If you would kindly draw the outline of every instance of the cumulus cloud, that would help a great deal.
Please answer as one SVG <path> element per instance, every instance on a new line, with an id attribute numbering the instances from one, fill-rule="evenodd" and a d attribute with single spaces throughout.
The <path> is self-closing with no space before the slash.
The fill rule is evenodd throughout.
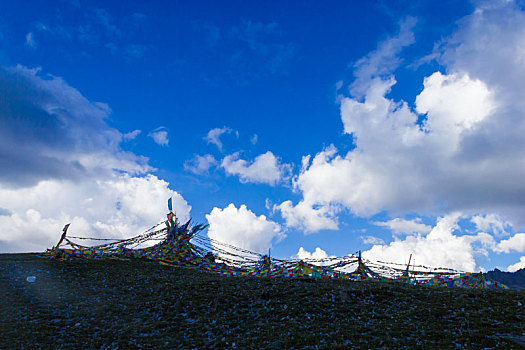
<path id="1" fill-rule="evenodd" d="M 500 241 L 494 249 L 494 251 L 508 253 L 512 251 L 520 252 L 521 253 L 525 252 L 525 233 L 518 233 L 505 240 Z"/>
<path id="2" fill-rule="evenodd" d="M 287 226 L 303 230 L 306 233 L 312 233 L 324 229 L 338 229 L 338 223 L 335 217 L 335 215 L 338 210 L 332 207 L 326 205 L 315 208 L 309 203 L 301 200 L 297 205 L 293 205 L 292 201 L 288 200 L 281 203 L 281 204 L 272 206 L 274 211 L 279 211 L 285 220 Z"/>
<path id="3" fill-rule="evenodd" d="M 0 87 L 3 91 L 0 103 L 0 183 L 5 186 L 32 186 L 45 179 L 68 179 L 73 180 L 92 179 L 110 175 L 115 169 L 133 174 L 144 174 L 154 169 L 147 164 L 147 158 L 124 151 L 118 146 L 124 137 L 119 131 L 108 126 L 105 121 L 112 110 L 105 104 L 88 100 L 59 77 L 49 76 L 41 77 L 38 69 L 29 69 L 21 66 L 11 67 L 0 66 Z"/>
<path id="4" fill-rule="evenodd" d="M 427 115 L 422 128 L 417 124 L 418 116 L 403 102 L 397 103 L 384 97 L 396 81 L 392 78 L 386 81 L 377 80 L 371 85 L 363 103 L 351 98 L 344 98 L 341 103 L 341 113 L 346 132 L 354 136 L 356 148 L 344 157 L 336 157 L 337 162 L 327 161 L 335 166 L 342 166 L 348 177 L 347 194 L 354 193 L 350 198 L 341 201 L 357 215 L 371 215 L 382 210 L 407 212 L 438 209 L 436 203 L 440 206 L 447 205 L 453 209 L 464 207 L 466 198 L 456 195 L 459 190 L 465 196 L 465 191 L 472 190 L 472 196 L 479 197 L 479 188 L 473 188 L 470 181 L 480 173 L 472 174 L 463 161 L 456 159 L 460 146 L 461 138 L 485 118 L 494 107 L 493 98 L 484 83 L 471 79 L 466 75 L 450 75 L 446 77 L 438 72 L 425 79 L 423 90 L 416 100 L 416 110 Z M 455 96 L 448 101 L 444 96 Z"/>
<path id="5" fill-rule="evenodd" d="M 161 146 L 168 146 L 169 141 L 168 137 L 168 133 L 165 129 L 164 127 L 159 127 L 147 135 L 149 136 L 153 139 L 155 143 Z"/>
<path id="6" fill-rule="evenodd" d="M 473 77 L 495 87 L 501 92 L 497 97 L 513 112 L 522 111 L 525 105 L 525 101 L 519 98 L 525 90 L 522 81 L 525 71 L 523 64 L 525 57 L 523 48 L 525 29 L 525 14 L 519 4 L 515 1 L 498 1 L 478 3 L 477 9 L 470 15 L 461 20 L 458 25 L 458 30 L 449 38 L 436 48 L 436 54 L 440 63 L 457 72 L 466 71 Z"/>
<path id="7" fill-rule="evenodd" d="M 184 163 L 184 168 L 185 170 L 199 175 L 203 174 L 208 173 L 210 168 L 218 164 L 217 160 L 210 154 L 207 154 L 203 156 L 197 155 L 193 158 L 189 160 Z"/>
<path id="8" fill-rule="evenodd" d="M 191 208 L 178 193 L 170 189 L 168 183 L 147 172 L 154 170 L 147 164 L 147 159 L 121 149 L 119 144 L 130 137 L 108 126 L 105 121 L 111 111 L 106 104 L 90 101 L 60 78 L 52 76 L 41 76 L 41 72 L 20 66 L 14 67 L 0 66 L 0 88 L 3 92 L 0 101 L 0 209 L 0 251 L 42 251 L 54 245 L 64 224 L 72 222 L 71 231 L 80 235 L 99 236 L 130 237 L 159 222 L 164 217 L 167 198 L 173 197 L 175 210 L 182 219 L 187 219 Z"/>
<path id="9" fill-rule="evenodd" d="M 237 137 L 239 136 L 238 131 L 236 131 L 226 126 L 222 128 L 217 128 L 211 129 L 208 133 L 204 138 L 208 143 L 208 144 L 212 144 L 216 145 L 221 153 L 223 150 L 223 144 L 220 138 L 223 134 L 229 134 L 234 133 Z"/>
<path id="10" fill-rule="evenodd" d="M 525 268 L 525 256 L 520 257 L 520 261 L 514 264 L 508 266 L 507 270 L 510 272 L 514 272 Z"/>
<path id="11" fill-rule="evenodd" d="M 345 154 L 339 154 L 334 146 L 330 146 L 315 155 L 312 161 L 310 155 L 294 181 L 295 188 L 304 198 L 294 207 L 290 202 L 285 202 L 287 224 L 293 225 L 302 220 L 297 212 L 307 213 L 314 218 L 313 223 L 325 222 L 326 226 L 304 226 L 310 231 L 336 227 L 338 211 L 345 209 L 358 216 L 367 217 L 385 211 L 394 217 L 414 213 L 425 215 L 443 215 L 457 210 L 469 215 L 495 213 L 514 224 L 525 225 L 525 198 L 521 195 L 525 190 L 525 162 L 518 160 L 525 159 L 525 101 L 522 97 L 525 93 L 525 51 L 521 49 L 524 45 L 525 29 L 525 14 L 512 2 L 500 2 L 493 6 L 479 9 L 459 23 L 456 33 L 439 45 L 436 56 L 447 73 L 435 72 L 424 78 L 421 93 L 416 96 L 414 109 L 405 102 L 387 97 L 396 82 L 393 71 L 401 62 L 398 58 L 402 48 L 413 42 L 412 21 L 402 23 L 398 35 L 379 44 L 377 49 L 356 63 L 356 79 L 350 87 L 350 96 L 339 98 L 342 119 L 345 133 L 352 135 L 356 147 Z M 396 57 L 392 64 L 382 64 Z"/>
<path id="12" fill-rule="evenodd" d="M 172 196 L 174 211 L 181 220 L 189 220 L 190 207 L 182 196 L 168 187 L 168 183 L 152 175 L 141 177 L 134 177 L 127 174 L 114 174 L 106 179 L 92 182 L 73 182 L 65 180 L 48 180 L 39 182 L 36 186 L 20 189 L 12 189 L 0 188 L 0 207 L 9 207 L 12 214 L 0 216 L 0 251 L 5 252 L 28 251 L 42 251 L 56 244 L 65 223 L 72 223 L 70 230 L 71 235 L 92 237 L 127 238 L 134 236 L 162 220 L 166 212 L 166 200 Z"/>
<path id="13" fill-rule="evenodd" d="M 281 164 L 280 161 L 272 152 L 269 151 L 256 157 L 253 162 L 249 163 L 245 160 L 239 158 L 239 153 L 235 153 L 227 156 L 222 160 L 221 165 L 225 170 L 227 175 L 235 175 L 239 176 L 241 182 L 265 183 L 273 186 L 281 182 L 289 171 L 289 165 Z"/>
<path id="14" fill-rule="evenodd" d="M 388 245 L 374 245 L 370 250 L 363 252 L 363 257 L 367 259 L 384 261 L 397 262 L 407 261 L 411 253 L 417 264 L 420 264 L 432 267 L 440 267 L 442 266 L 467 271 L 479 271 L 483 262 L 487 259 L 488 253 L 487 249 L 493 248 L 495 243 L 492 236 L 486 233 L 479 233 L 475 235 L 464 235 L 460 236 L 455 234 L 459 227 L 457 223 L 461 214 L 451 214 L 438 219 L 436 224 L 427 235 L 418 234 L 408 236 L 402 240 L 396 239 Z"/>
<path id="15" fill-rule="evenodd" d="M 437 72 L 425 78 L 423 83 L 424 89 L 416 98 L 416 110 L 421 114 L 431 114 L 432 118 L 428 118 L 425 127 L 428 131 L 443 134 L 445 133 L 460 137 L 462 132 L 467 131 L 482 121 L 493 112 L 496 106 L 493 95 L 489 90 L 486 84 L 480 80 L 470 78 L 468 74 L 454 74 L 444 75 L 439 72 Z M 458 145 L 453 144 L 455 149 Z M 451 128 L 455 129 L 453 131 L 449 130 Z"/>
<path id="16" fill-rule="evenodd" d="M 260 253 L 266 253 L 272 246 L 272 242 L 278 242 L 286 236 L 282 231 L 280 225 L 268 219 L 263 215 L 257 216 L 243 204 L 238 208 L 232 203 L 223 209 L 214 207 L 210 214 L 205 215 L 209 224 L 208 237 L 226 243 L 239 247 Z"/>
<path id="17" fill-rule="evenodd" d="M 314 252 L 310 252 L 306 250 L 302 247 L 300 247 L 298 252 L 295 257 L 299 259 L 324 259 L 329 257 L 327 253 L 322 249 L 320 247 L 316 247 L 315 251 Z"/>
<path id="18" fill-rule="evenodd" d="M 348 187 L 352 187 L 347 178 L 348 174 L 348 167 L 345 160 L 338 156 L 332 159 L 337 151 L 334 146 L 330 146 L 316 155 L 312 161 L 310 161 L 310 156 L 303 157 L 301 170 L 299 175 L 293 181 L 293 185 L 295 190 L 302 192 L 304 199 L 294 206 L 291 201 L 286 201 L 278 205 L 274 206 L 274 209 L 280 211 L 288 226 L 302 229 L 307 233 L 314 232 L 324 229 L 338 229 L 338 223 L 336 215 L 341 209 L 341 202 L 347 200 Z"/>
<path id="19" fill-rule="evenodd" d="M 433 227 L 423 224 L 421 218 L 416 218 L 412 220 L 408 220 L 399 218 L 395 218 L 389 221 L 381 222 L 374 222 L 375 225 L 387 227 L 396 234 L 424 234 L 430 232 Z"/>
<path id="20" fill-rule="evenodd" d="M 475 225 L 478 231 L 490 232 L 495 234 L 498 236 L 502 236 L 507 234 L 507 230 L 512 228 L 512 224 L 509 222 L 502 219 L 499 215 L 495 214 L 488 214 L 484 215 L 476 215 L 471 218 L 471 220 Z"/>

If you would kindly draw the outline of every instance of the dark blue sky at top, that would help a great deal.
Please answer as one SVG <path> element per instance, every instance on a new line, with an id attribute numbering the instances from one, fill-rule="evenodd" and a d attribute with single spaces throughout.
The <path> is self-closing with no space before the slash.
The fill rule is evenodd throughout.
<path id="1" fill-rule="evenodd" d="M 184 162 L 197 154 L 211 153 L 220 159 L 217 148 L 202 139 L 210 129 L 226 126 L 238 131 L 239 138 L 232 134 L 223 136 L 225 154 L 241 151 L 246 160 L 270 150 L 285 162 L 294 164 L 294 174 L 299 171 L 302 156 L 319 152 L 332 143 L 342 152 L 352 149 L 352 137 L 344 133 L 336 94 L 348 95 L 348 87 L 353 81 L 353 63 L 377 47 L 377 43 L 396 34 L 401 19 L 412 16 L 419 22 L 414 29 L 416 42 L 401 53 L 403 64 L 395 73 L 398 82 L 389 96 L 413 104 L 416 95 L 421 91 L 423 78 L 440 68 L 435 62 L 415 67 L 410 64 L 431 53 L 435 43 L 451 34 L 458 19 L 472 12 L 473 6 L 469 2 L 449 1 L 256 1 L 203 2 L 199 1 L 56 2 L 34 1 L 3 1 L 0 7 L 0 59 L 2 64 L 41 68 L 43 73 L 61 77 L 90 100 L 107 103 L 113 111 L 107 123 L 124 133 L 139 129 L 144 132 L 136 139 L 122 144 L 123 148 L 148 157 L 158 176 L 164 179 L 192 205 L 192 214 L 199 222 L 215 206 L 222 208 L 233 202 L 238 206 L 244 203 L 256 213 L 266 213 L 265 200 L 269 197 L 275 204 L 291 198 L 296 203 L 301 197 L 289 188 L 239 183 L 238 178 L 215 172 L 205 178 L 186 173 L 183 168 Z M 348 236 L 349 231 L 370 227 L 365 219 L 352 218 L 348 213 L 338 232 L 330 232 L 331 238 L 322 248 L 334 254 L 347 254 L 351 246 L 358 247 L 362 245 L 357 236 Z M 300 244 L 311 250 L 319 243 L 319 234 L 305 236 L 297 232 L 288 232 L 288 244 L 274 248 L 284 256 L 294 254 Z M 169 134 L 169 147 L 158 147 L 146 134 L 159 127 L 165 127 Z M 27 47 L 25 38 L 28 32 L 32 32 L 37 48 Z M 253 146 L 249 138 L 258 134 L 258 142 Z M 374 227 L 374 231 L 387 232 L 384 228 Z M 336 86 L 341 80 L 342 88 L 338 92 Z"/>

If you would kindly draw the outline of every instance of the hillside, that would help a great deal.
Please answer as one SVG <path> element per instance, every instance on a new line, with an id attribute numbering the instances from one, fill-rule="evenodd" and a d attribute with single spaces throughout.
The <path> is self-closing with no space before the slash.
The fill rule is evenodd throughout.
<path id="1" fill-rule="evenodd" d="M 485 273 L 486 276 L 492 279 L 502 283 L 506 285 L 510 288 L 521 289 L 525 289 L 525 269 L 521 269 L 517 271 L 513 272 L 508 272 L 500 271 L 499 269 L 495 269 L 495 270 Z"/>
<path id="2" fill-rule="evenodd" d="M 207 273 L 137 261 L 88 261 L 66 262 L 43 259 L 31 254 L 0 255 L 0 289 L 1 293 L 0 347 L 15 348 L 31 348 L 38 344 L 45 348 L 69 347 L 74 348 L 271 348 L 338 348 L 358 347 L 363 348 L 461 348 L 523 348 L 525 335 L 525 291 L 511 290 L 483 290 L 437 287 L 416 287 L 395 283 L 361 282 L 334 280 L 248 278 L 222 277 Z M 36 282 L 27 282 L 27 276 L 36 276 Z"/>

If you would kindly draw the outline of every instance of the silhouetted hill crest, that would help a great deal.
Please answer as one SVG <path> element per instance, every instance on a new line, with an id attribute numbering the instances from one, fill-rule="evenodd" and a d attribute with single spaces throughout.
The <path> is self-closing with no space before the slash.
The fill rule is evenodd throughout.
<path id="1" fill-rule="evenodd" d="M 525 268 L 518 270 L 514 272 L 506 272 L 499 270 L 497 268 L 484 274 L 494 280 L 502 283 L 506 285 L 510 288 L 525 289 Z"/>

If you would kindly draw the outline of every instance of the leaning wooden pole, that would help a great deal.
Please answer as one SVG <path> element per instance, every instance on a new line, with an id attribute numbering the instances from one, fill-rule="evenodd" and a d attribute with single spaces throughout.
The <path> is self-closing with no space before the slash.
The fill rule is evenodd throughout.
<path id="1" fill-rule="evenodd" d="M 70 225 L 70 223 L 69 223 L 65 225 L 63 229 L 63 232 L 59 241 L 55 247 L 54 249 L 58 249 L 60 245 L 66 237 L 67 231 Z"/>
<path id="2" fill-rule="evenodd" d="M 403 273 L 403 278 L 406 278 L 409 282 L 410 278 L 409 271 L 411 260 L 412 254 L 410 254 L 409 261 L 407 265 L 406 269 Z"/>
<path id="3" fill-rule="evenodd" d="M 409 269 L 411 260 L 412 254 L 410 254 L 409 261 L 407 265 L 406 271 L 408 275 L 408 273 Z"/>

